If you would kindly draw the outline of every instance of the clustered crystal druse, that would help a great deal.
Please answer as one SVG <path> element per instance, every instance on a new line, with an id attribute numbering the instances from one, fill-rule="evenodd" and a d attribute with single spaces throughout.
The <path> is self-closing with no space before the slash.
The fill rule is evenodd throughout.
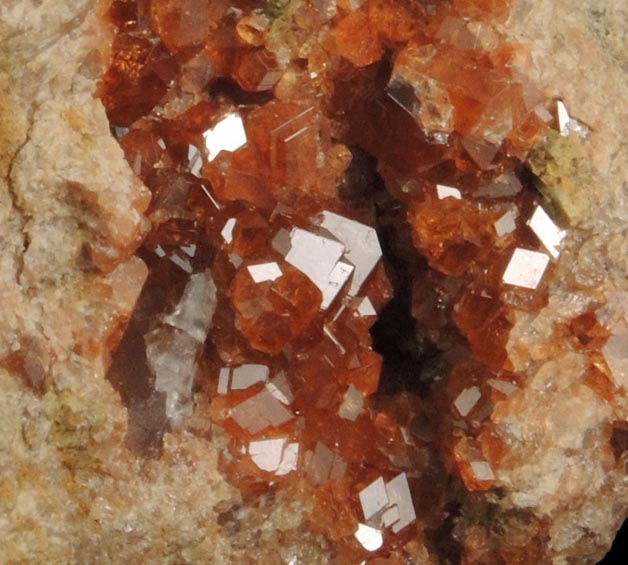
<path id="1" fill-rule="evenodd" d="M 370 555 L 401 557 L 411 555 L 417 539 L 437 546 L 445 514 L 458 499 L 494 489 L 506 446 L 490 417 L 495 406 L 525 385 L 508 358 L 507 343 L 517 312 L 538 310 L 548 301 L 548 286 L 566 234 L 552 207 L 535 188 L 524 160 L 552 129 L 569 130 L 569 116 L 554 117 L 540 92 L 526 80 L 527 53 L 522 47 L 505 42 L 499 27 L 508 15 L 508 0 L 313 0 L 309 1 L 117 0 L 108 13 L 115 27 L 112 62 L 99 91 L 129 165 L 153 193 L 147 214 L 153 226 L 139 251 L 151 273 L 112 360 L 109 376 L 129 410 L 128 445 L 139 454 L 158 454 L 164 431 L 183 429 L 196 412 L 214 432 L 229 438 L 221 462 L 224 473 L 250 503 L 268 491 L 279 491 L 308 508 L 309 526 L 336 544 L 340 562 L 360 563 Z M 533 559 L 530 538 L 497 550 L 504 559 Z M 582 319 L 580 334 L 595 333 L 595 320 Z M 372 335 L 389 352 L 385 359 L 374 347 Z"/>

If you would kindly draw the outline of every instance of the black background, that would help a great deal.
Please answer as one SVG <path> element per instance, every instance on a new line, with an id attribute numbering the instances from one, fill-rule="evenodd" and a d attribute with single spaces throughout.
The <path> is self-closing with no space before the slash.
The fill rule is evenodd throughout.
<path id="1" fill-rule="evenodd" d="M 618 533 L 610 551 L 604 559 L 600 561 L 600 565 L 628 564 L 628 520 L 626 520 Z"/>

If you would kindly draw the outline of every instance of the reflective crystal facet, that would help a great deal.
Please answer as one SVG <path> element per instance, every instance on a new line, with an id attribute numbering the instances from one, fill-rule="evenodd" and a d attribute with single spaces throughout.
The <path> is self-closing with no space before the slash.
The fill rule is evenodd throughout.
<path id="1" fill-rule="evenodd" d="M 372 552 L 377 551 L 383 544 L 383 535 L 381 531 L 364 524 L 359 524 L 355 536 L 360 543 L 367 551 Z"/>
<path id="2" fill-rule="evenodd" d="M 242 119 L 238 114 L 230 114 L 219 122 L 213 127 L 204 132 L 203 136 L 207 150 L 209 154 L 208 158 L 211 162 L 216 158 L 221 151 L 233 152 L 247 143 L 247 138 Z"/>
<path id="3" fill-rule="evenodd" d="M 346 251 L 345 246 L 341 243 L 296 227 L 290 235 L 290 249 L 286 256 L 286 261 L 304 273 L 320 290 L 323 296 L 321 308 L 327 310 L 354 271 L 354 266 L 340 260 Z"/>
<path id="4" fill-rule="evenodd" d="M 274 527 L 286 508 L 299 510 L 298 528 L 282 521 L 281 543 L 327 538 L 339 563 L 545 562 L 552 551 L 546 522 L 538 525 L 536 511 L 550 503 L 537 497 L 525 515 L 511 513 L 517 483 L 532 491 L 518 468 L 518 460 L 529 461 L 546 437 L 527 427 L 522 415 L 541 411 L 549 435 L 561 410 L 543 410 L 562 394 L 595 397 L 600 415 L 627 382 L 625 328 L 598 309 L 604 295 L 597 286 L 607 274 L 603 268 L 565 269 L 566 231 L 552 217 L 551 187 L 540 196 L 526 161 L 545 140 L 588 131 L 560 102 L 551 113 L 540 88 L 524 78 L 532 60 L 525 48 L 505 41 L 508 1 L 313 0 L 309 2 L 228 3 L 204 0 L 116 1 L 110 6 L 115 31 L 111 63 L 99 92 L 129 166 L 148 189 L 135 213 L 148 218 L 144 234 L 122 223 L 81 227 L 95 232 L 84 257 L 104 272 L 126 262 L 138 245 L 146 283 L 123 337 L 108 329 L 120 344 L 108 375 L 128 409 L 128 444 L 138 455 L 158 454 L 166 438 L 219 449 L 219 468 L 236 489 L 243 516 L 235 539 L 271 539 L 246 531 L 270 503 L 278 505 L 263 528 Z M 32 365 L 27 335 L 9 361 L 29 380 L 41 381 L 43 368 Z M 79 202 L 94 218 L 119 216 L 106 191 Z M 72 336 L 77 355 L 95 355 L 106 331 L 95 327 L 89 336 Z M 610 415 L 588 425 L 590 444 L 609 443 Z M 130 285 L 122 273 L 102 298 L 103 305 Z M 603 475 L 613 477 L 611 451 L 606 444 Z M 571 360 L 564 371 L 550 365 L 564 353 Z M 572 458 L 558 444 L 548 461 Z M 578 237 L 572 237 L 568 256 L 577 256 Z M 292 546 L 284 560 L 297 563 Z M 181 439 L 163 434 L 186 429 Z M 577 489 L 578 465 L 569 478 Z M 567 274 L 563 282 L 551 279 L 556 272 Z"/>
<path id="5" fill-rule="evenodd" d="M 282 272 L 279 266 L 276 262 L 271 262 L 269 263 L 265 263 L 253 265 L 249 265 L 247 268 L 251 276 L 256 283 L 271 281 L 273 281 L 282 276 Z"/>
<path id="6" fill-rule="evenodd" d="M 345 247 L 344 253 L 345 257 L 355 268 L 349 291 L 349 295 L 356 295 L 382 256 L 382 252 L 375 229 L 365 225 L 330 212 L 324 211 L 322 217 L 321 226 L 327 230 L 339 240 Z"/>
<path id="7" fill-rule="evenodd" d="M 292 419 L 294 417 L 292 413 L 265 388 L 261 392 L 238 405 L 230 411 L 230 416 L 241 428 L 246 429 L 252 434 L 256 434 L 270 427 L 278 427 Z"/>
<path id="8" fill-rule="evenodd" d="M 537 236 L 550 254 L 554 259 L 558 258 L 559 254 L 558 248 L 565 235 L 552 220 L 545 210 L 541 206 L 537 206 L 532 216 L 527 223 Z"/>
<path id="9" fill-rule="evenodd" d="M 504 283 L 530 289 L 536 289 L 540 283 L 547 267 L 550 259 L 546 254 L 526 249 L 516 248 L 506 269 L 503 275 L 503 279 Z"/>

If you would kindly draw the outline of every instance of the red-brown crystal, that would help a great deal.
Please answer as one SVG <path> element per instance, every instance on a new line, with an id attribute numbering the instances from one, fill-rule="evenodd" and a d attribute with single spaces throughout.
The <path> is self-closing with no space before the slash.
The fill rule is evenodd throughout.
<path id="1" fill-rule="evenodd" d="M 114 58 L 101 86 L 101 97 L 131 167 L 154 194 L 149 213 L 153 228 L 141 251 L 152 272 L 120 351 L 126 351 L 156 324 L 168 325 L 195 275 L 211 273 L 218 297 L 211 330 L 200 335 L 206 346 L 194 350 L 198 402 L 209 403 L 210 424 L 224 429 L 230 443 L 220 463 L 229 480 L 240 488 L 247 504 L 279 487 L 310 510 L 310 526 L 336 544 L 340 563 L 405 563 L 423 547 L 431 562 L 452 561 L 440 548 L 442 536 L 455 536 L 441 522 L 453 506 L 467 504 L 499 485 L 499 472 L 507 447 L 492 416 L 494 408 L 525 384 L 509 358 L 509 335 L 519 312 L 535 312 L 547 302 L 547 286 L 555 261 L 530 223 L 536 208 L 546 206 L 522 173 L 522 158 L 548 132 L 539 94 L 521 79 L 527 56 L 521 48 L 505 43 L 495 23 L 508 16 L 507 0 L 456 0 L 431 5 L 403 0 L 268 3 L 263 11 L 246 2 L 229 3 L 204 0 L 154 0 L 149 4 L 131 1 L 114 3 Z M 535 562 L 536 549 L 526 542 L 502 542 L 479 526 L 461 536 L 461 562 Z M 563 330 L 582 351 L 597 349 L 606 337 L 591 312 L 575 319 Z M 371 330 L 385 309 L 403 308 L 407 321 L 394 319 L 384 331 L 400 356 L 383 356 L 374 349 Z M 391 491 L 407 520 L 396 528 L 385 505 L 368 516 L 372 484 Z M 593 360 L 584 382 L 606 399 L 614 391 L 598 360 Z M 384 538 L 373 555 L 357 536 L 360 525 L 374 526 Z M 532 277 L 518 257 L 541 265 Z M 133 407 L 133 389 L 121 387 L 126 402 Z"/>
<path id="2" fill-rule="evenodd" d="M 278 266 L 282 273 L 278 280 L 258 283 L 254 281 L 245 263 L 238 269 L 230 288 L 231 299 L 236 315 L 236 326 L 245 336 L 253 348 L 266 353 L 278 353 L 307 330 L 317 316 L 321 301 L 321 293 L 303 273 L 282 261 Z"/>

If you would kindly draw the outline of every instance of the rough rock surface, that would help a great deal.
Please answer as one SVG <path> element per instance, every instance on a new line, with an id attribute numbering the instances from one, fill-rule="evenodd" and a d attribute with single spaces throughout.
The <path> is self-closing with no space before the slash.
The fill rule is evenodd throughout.
<path id="1" fill-rule="evenodd" d="M 0 371 L 0 540 L 2 562 L 65 563 L 160 562 L 237 562 L 244 559 L 253 538 L 268 563 L 278 559 L 276 548 L 315 564 L 321 551 L 317 540 L 289 535 L 300 525 L 298 508 L 262 508 L 258 516 L 226 515 L 239 498 L 216 471 L 217 451 L 211 444 L 188 433 L 166 437 L 163 456 L 157 461 L 137 462 L 125 446 L 126 411 L 104 375 L 102 346 L 132 308 L 146 276 L 146 266 L 134 257 L 107 273 L 113 247 L 126 248 L 131 256 L 147 223 L 141 214 L 148 193 L 128 167 L 118 144 L 111 135 L 104 110 L 93 94 L 108 58 L 108 40 L 94 1 L 8 1 L 0 7 L 0 301 L 0 358 L 5 359 Z M 223 526 L 236 531 L 224 536 Z"/>
<path id="2" fill-rule="evenodd" d="M 549 96 L 562 98 L 571 112 L 593 130 L 585 143 L 574 137 L 553 140 L 548 147 L 549 158 L 540 172 L 548 192 L 563 208 L 573 226 L 567 245 L 570 255 L 562 260 L 550 293 L 550 303 L 540 314 L 522 317 L 510 337 L 510 351 L 520 371 L 532 362 L 542 361 L 531 387 L 509 403 L 518 405 L 514 415 L 511 406 L 503 407 L 512 419 L 528 425 L 509 429 L 509 438 L 520 446 L 515 455 L 525 458 L 530 445 L 544 457 L 531 460 L 529 465 L 515 467 L 501 477 L 511 492 L 503 504 L 514 507 L 532 508 L 539 517 L 561 516 L 551 524 L 549 544 L 558 561 L 594 562 L 604 554 L 628 511 L 625 453 L 618 460 L 609 445 L 614 424 L 628 420 L 628 404 L 625 394 L 619 393 L 611 404 L 583 384 L 584 369 L 580 356 L 551 347 L 557 326 L 605 302 L 608 329 L 625 334 L 628 265 L 626 261 L 628 246 L 628 146 L 625 138 L 628 127 L 628 116 L 619 111 L 628 86 L 626 54 L 618 46 L 625 43 L 628 11 L 620 1 L 594 2 L 581 7 L 565 1 L 537 2 L 518 1 L 508 29 L 512 37 L 530 46 L 539 76 L 533 77 Z M 616 387 L 627 386 L 616 370 Z M 567 286 L 580 288 L 579 292 L 567 291 Z"/>
<path id="3" fill-rule="evenodd" d="M 0 195 L 0 358 L 12 360 L 0 369 L 0 542 L 7 562 L 118 562 L 141 559 L 147 562 L 244 562 L 253 543 L 262 563 L 286 562 L 295 556 L 303 563 L 329 562 L 323 541 L 300 533 L 299 509 L 269 503 L 253 515 L 239 513 L 237 496 L 216 471 L 218 437 L 214 445 L 188 432 L 167 436 L 162 458 L 138 463 L 124 445 L 126 413 L 104 375 L 102 343 L 114 338 L 117 326 L 131 310 L 147 271 L 134 257 L 107 273 L 113 247 L 128 249 L 129 258 L 143 233 L 146 193 L 127 166 L 119 146 L 110 135 L 105 114 L 92 92 L 107 60 L 106 34 L 98 20 L 96 3 L 85 0 L 7 0 L 0 7 Z M 510 36 L 532 46 L 539 82 L 549 95 L 564 98 L 571 113 L 593 129 L 586 143 L 557 139 L 547 149 L 539 175 L 575 225 L 553 286 L 551 304 L 538 315 L 521 317 L 511 335 L 510 352 L 520 371 L 532 360 L 542 362 L 531 386 L 501 406 L 507 416 L 499 424 L 518 458 L 530 457 L 529 465 L 505 465 L 499 480 L 507 495 L 495 503 L 509 516 L 523 509 L 551 523 L 547 542 L 553 562 L 594 562 L 604 554 L 628 509 L 627 453 L 613 452 L 610 441 L 615 423 L 628 421 L 628 400 L 621 394 L 610 404 L 582 383 L 583 361 L 579 355 L 550 347 L 556 324 L 587 311 L 593 305 L 608 303 L 606 325 L 625 332 L 628 314 L 628 229 L 627 116 L 619 111 L 628 91 L 625 45 L 626 9 L 621 0 L 599 0 L 581 5 L 566 0 L 518 1 L 508 27 Z M 564 291 L 568 280 L 579 282 L 579 294 Z"/>

